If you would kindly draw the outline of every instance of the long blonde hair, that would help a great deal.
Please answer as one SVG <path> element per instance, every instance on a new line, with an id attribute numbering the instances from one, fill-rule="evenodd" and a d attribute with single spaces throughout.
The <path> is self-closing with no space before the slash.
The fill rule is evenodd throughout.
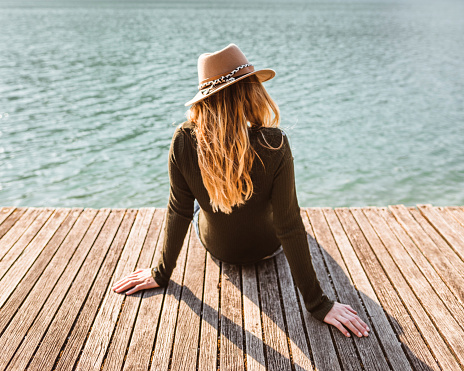
<path id="1" fill-rule="evenodd" d="M 214 212 L 221 211 L 227 214 L 232 213 L 232 207 L 244 204 L 253 194 L 253 186 L 250 174 L 256 153 L 250 144 L 248 133 L 248 123 L 252 128 L 261 127 L 278 127 L 280 122 L 280 114 L 279 109 L 256 76 L 252 75 L 229 86 L 194 104 L 187 112 L 187 118 L 195 124 L 195 134 L 197 141 L 198 162 L 204 185 L 210 197 L 210 203 Z"/>

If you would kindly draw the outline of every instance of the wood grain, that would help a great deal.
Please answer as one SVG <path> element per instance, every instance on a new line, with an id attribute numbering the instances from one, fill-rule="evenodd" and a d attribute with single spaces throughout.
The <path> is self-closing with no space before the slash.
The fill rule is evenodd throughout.
<path id="1" fill-rule="evenodd" d="M 306 309 L 301 294 L 295 285 L 285 253 L 255 264 L 237 265 L 220 262 L 206 251 L 190 226 L 168 286 L 144 291 L 130 296 L 115 294 L 110 284 L 136 269 L 157 265 L 164 241 L 165 209 L 109 209 L 0 207 L 0 317 L 0 369 L 113 370 L 170 370 L 179 369 L 218 370 L 408 370 L 464 370 L 464 206 L 447 207 L 391 205 L 387 207 L 339 208 L 309 208 L 300 210 L 314 267 L 324 292 L 331 298 L 351 305 L 372 329 L 368 338 L 345 337 L 336 328 L 314 319 Z"/>
<path id="2" fill-rule="evenodd" d="M 186 236 L 175 267 L 164 295 L 164 301 L 162 306 L 161 313 L 158 323 L 157 332 L 150 371 L 168 370 L 177 320 L 182 288 L 186 261 L 189 247 L 190 235 L 192 232 L 192 226 L 190 226 Z M 156 290 L 162 290 L 160 287 Z"/>
<path id="3" fill-rule="evenodd" d="M 60 355 L 56 367 L 57 370 L 70 369 L 75 365 L 81 350 L 99 307 L 104 298 L 107 287 L 129 233 L 134 221 L 137 210 L 130 209 L 125 212 L 123 219 L 102 266 L 97 276 L 89 294 L 67 338 L 65 343 L 61 348 Z M 50 350 L 50 354 L 56 354 L 58 348 Z M 39 355 L 36 353 L 35 358 Z"/>
<path id="4" fill-rule="evenodd" d="M 69 246 L 59 249 L 64 251 L 54 263 L 49 265 L 42 275 L 32 291 L 22 304 L 0 339 L 0 349 L 5 349 L 0 354 L 0 367 L 6 366 L 14 355 L 19 363 L 26 363 L 52 320 L 81 266 L 90 250 L 111 210 L 102 210 L 97 215 L 88 229 L 87 221 L 93 219 L 93 215 L 86 214 L 89 218 L 78 225 L 75 234 L 78 238 L 74 240 L 69 239 Z M 17 348 L 21 345 L 27 354 L 23 354 Z M 14 366 L 14 359 L 10 365 L 18 370 L 18 365 Z M 27 333 L 27 341 L 23 341 Z M 86 232 L 82 239 L 82 232 Z"/>
<path id="5" fill-rule="evenodd" d="M 220 329 L 221 329 L 219 350 L 220 352 L 220 367 L 232 370 L 244 370 L 244 364 L 243 333 L 242 322 L 241 301 L 240 272 L 240 266 L 223 262 L 221 274 Z"/>
<path id="6" fill-rule="evenodd" d="M 134 326 L 127 355 L 124 364 L 124 370 L 137 370 L 149 368 L 153 345 L 155 340 L 157 323 L 160 315 L 160 311 L 163 297 L 163 290 L 159 288 L 144 290 L 141 296 L 141 302 Z M 157 210 L 153 218 L 150 228 L 149 235 L 154 237 L 156 232 L 158 232 L 156 242 L 154 239 L 148 242 L 150 245 L 155 246 L 154 255 L 148 266 L 154 266 L 159 256 L 164 237 L 164 228 L 162 228 L 164 220 L 164 210 Z"/>

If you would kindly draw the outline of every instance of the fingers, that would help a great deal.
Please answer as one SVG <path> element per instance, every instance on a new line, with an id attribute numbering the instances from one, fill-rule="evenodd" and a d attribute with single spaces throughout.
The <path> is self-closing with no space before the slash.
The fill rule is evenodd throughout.
<path id="1" fill-rule="evenodd" d="M 114 283 L 113 287 L 120 285 L 126 282 L 131 278 L 133 278 L 137 276 L 137 274 L 142 272 L 142 269 L 138 269 L 140 270 L 135 271 L 121 279 L 115 283 Z"/>
<path id="2" fill-rule="evenodd" d="M 351 337 L 351 335 L 350 334 L 342 324 L 342 323 L 335 319 L 334 318 L 331 322 L 332 326 L 333 325 L 338 329 L 347 337 Z"/>
<path id="3" fill-rule="evenodd" d="M 369 327 L 368 326 L 360 317 L 356 316 L 355 317 L 359 324 L 361 328 L 362 333 L 363 332 L 366 331 L 370 331 Z"/>
<path id="4" fill-rule="evenodd" d="M 146 289 L 159 287 L 159 286 L 151 275 L 151 271 L 148 267 L 148 269 L 140 269 L 131 273 L 115 283 L 112 287 L 112 290 L 118 293 L 128 290 L 126 294 L 130 295 L 142 289 Z"/>
<path id="5" fill-rule="evenodd" d="M 137 272 L 133 272 L 133 273 L 125 277 L 114 284 L 112 288 L 115 292 L 120 293 L 118 292 L 124 291 L 136 285 L 141 283 L 141 281 L 135 273 Z"/>
<path id="6" fill-rule="evenodd" d="M 356 335 L 359 337 L 365 336 L 369 336 L 366 328 L 362 325 L 358 316 L 353 316 L 345 314 L 346 315 L 340 315 L 335 318 Z"/>
<path id="7" fill-rule="evenodd" d="M 344 305 L 346 309 L 347 309 L 354 314 L 358 314 L 357 313 L 352 307 L 348 305 Z"/>
<path id="8" fill-rule="evenodd" d="M 123 283 L 115 287 L 113 287 L 113 290 L 118 293 L 119 293 L 128 289 L 132 288 L 132 287 L 137 285 L 141 283 L 137 280 L 128 280 L 127 282 L 123 282 Z"/>
<path id="9" fill-rule="evenodd" d="M 148 285 L 145 283 L 143 284 L 139 284 L 135 286 L 135 287 L 125 293 L 128 295 L 130 295 L 137 292 L 142 289 L 147 288 Z"/>

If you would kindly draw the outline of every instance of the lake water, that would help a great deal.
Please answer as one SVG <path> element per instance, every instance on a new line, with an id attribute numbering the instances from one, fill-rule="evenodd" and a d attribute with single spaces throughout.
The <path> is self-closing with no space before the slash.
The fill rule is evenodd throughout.
<path id="1" fill-rule="evenodd" d="M 196 65 L 199 54 L 218 50 L 233 42 L 241 48 L 256 68 L 268 67 L 277 70 L 276 78 L 264 84 L 281 109 L 282 126 L 289 136 L 294 156 L 298 198 L 301 206 L 355 206 L 430 203 L 437 205 L 464 205 L 464 1 L 258 1 L 235 2 L 225 1 L 10 1 L 0 0 L 0 206 L 166 207 L 169 188 L 167 158 L 170 141 L 176 125 L 184 121 L 187 101 L 195 94 L 197 83 Z"/>

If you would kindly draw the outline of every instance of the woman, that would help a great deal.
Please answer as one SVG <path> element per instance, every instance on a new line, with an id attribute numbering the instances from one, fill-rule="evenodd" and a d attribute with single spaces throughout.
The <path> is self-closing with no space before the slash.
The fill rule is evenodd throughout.
<path id="1" fill-rule="evenodd" d="M 137 270 L 114 284 L 113 290 L 117 292 L 127 291 L 129 295 L 143 289 L 166 286 L 174 268 L 190 223 L 193 219 L 196 232 L 204 247 L 217 259 L 234 264 L 253 263 L 270 258 L 284 250 L 294 280 L 303 297 L 306 309 L 317 319 L 335 326 L 346 336 L 350 336 L 349 330 L 360 337 L 368 336 L 369 328 L 351 307 L 331 300 L 323 293 L 312 264 L 306 232 L 301 217 L 295 189 L 293 158 L 287 136 L 278 128 L 280 116 L 278 108 L 261 83 L 275 77 L 275 72 L 270 69 L 255 70 L 237 45 L 231 44 L 225 48 L 214 53 L 201 54 L 198 61 L 199 91 L 185 106 L 192 105 L 188 112 L 188 121 L 178 126 L 173 136 L 169 156 L 170 193 L 166 217 L 165 236 L 161 255 L 156 267 Z"/>

